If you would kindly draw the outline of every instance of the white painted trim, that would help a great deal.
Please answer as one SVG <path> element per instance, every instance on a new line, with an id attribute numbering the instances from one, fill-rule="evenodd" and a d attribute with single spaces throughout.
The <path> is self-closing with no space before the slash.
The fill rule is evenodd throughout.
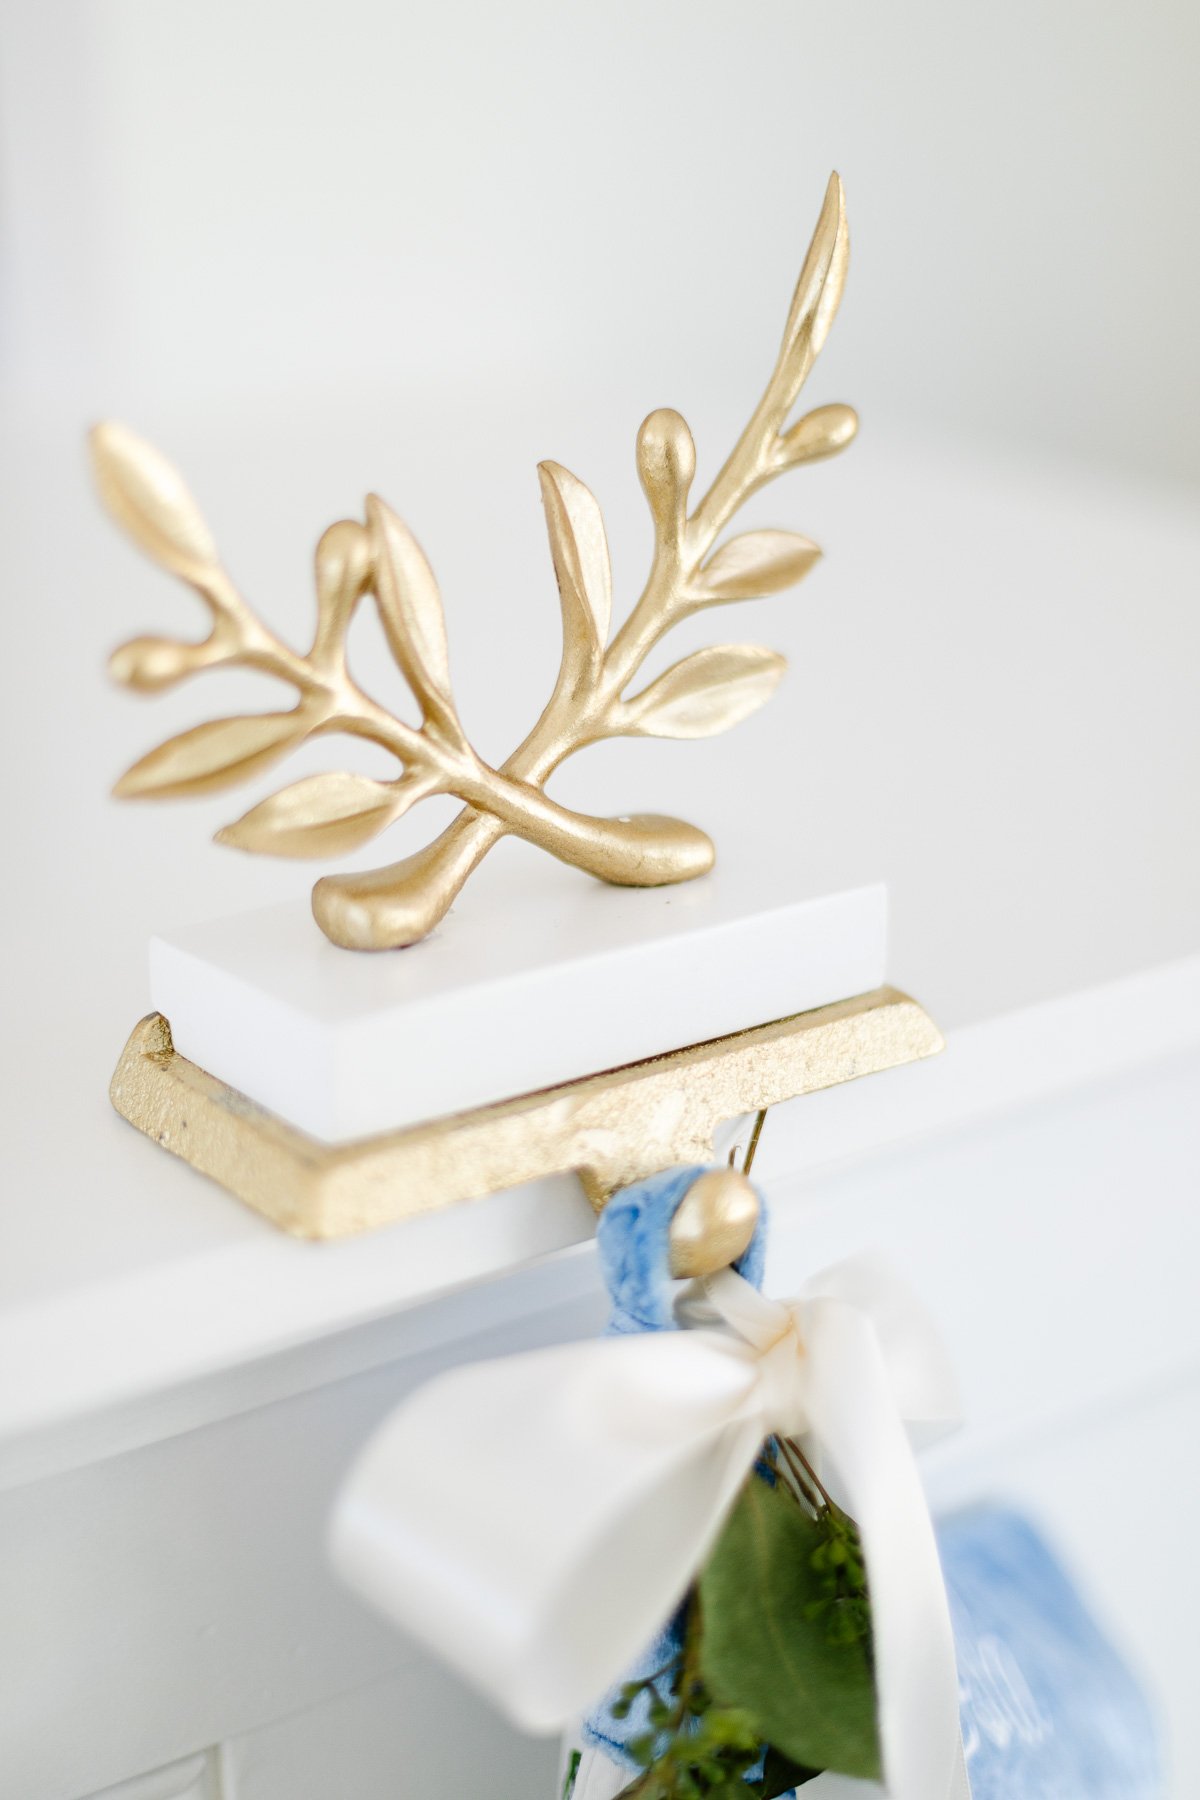
<path id="1" fill-rule="evenodd" d="M 0 1319 L 0 1367 L 22 1372 L 0 1388 L 0 1484 L 23 1481 L 214 1417 L 423 1346 L 423 1333 L 485 1329 L 499 1319 L 565 1307 L 585 1311 L 596 1293 L 591 1214 L 572 1180 L 564 1178 L 519 1188 L 443 1215 L 431 1215 L 361 1239 L 324 1246 L 297 1243 L 269 1230 L 231 1230 L 202 1252 L 167 1254 L 132 1271 L 9 1309 Z M 759 1168 L 768 1186 L 908 1139 L 949 1130 L 1200 1044 L 1200 957 L 1193 958 L 953 1032 L 944 1057 L 780 1107 L 763 1139 Z M 458 1288 L 471 1291 L 435 1324 L 408 1309 Z M 379 1334 L 365 1341 L 320 1343 L 374 1322 Z M 219 1381 L 237 1369 L 237 1397 Z"/>
<path id="2" fill-rule="evenodd" d="M 755 1170 L 764 1178 L 795 1175 L 920 1135 L 961 1127 L 973 1120 L 1061 1094 L 1145 1063 L 1172 1056 L 1200 1045 L 1200 954 L 1033 1006 L 1009 1012 L 949 1032 L 943 1056 L 844 1087 L 819 1092 L 774 1109 L 762 1140 Z"/>

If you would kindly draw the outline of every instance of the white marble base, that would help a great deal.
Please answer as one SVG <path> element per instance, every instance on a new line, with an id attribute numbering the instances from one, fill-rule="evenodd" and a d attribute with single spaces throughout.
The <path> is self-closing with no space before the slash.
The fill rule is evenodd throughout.
<path id="1" fill-rule="evenodd" d="M 368 955 L 335 949 L 320 935 L 305 900 L 212 922 L 151 941 L 151 1001 L 169 1020 L 180 1053 L 311 1134 L 331 1142 L 371 1135 L 570 1080 L 868 991 L 885 980 L 887 896 L 882 884 L 803 901 L 766 890 L 761 879 L 732 866 L 685 887 L 638 891 L 607 889 L 565 870 L 491 884 L 488 905 L 453 910 L 435 936 L 403 952 Z"/>

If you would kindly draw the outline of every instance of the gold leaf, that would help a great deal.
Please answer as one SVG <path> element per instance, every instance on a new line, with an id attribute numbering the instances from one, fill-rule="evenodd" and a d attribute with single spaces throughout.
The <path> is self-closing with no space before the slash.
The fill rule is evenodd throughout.
<path id="1" fill-rule="evenodd" d="M 817 408 L 803 416 L 780 440 L 777 455 L 778 467 L 788 467 L 802 462 L 821 460 L 837 454 L 853 441 L 858 429 L 858 416 L 852 407 L 838 402 Z"/>
<path id="2" fill-rule="evenodd" d="M 232 786 L 279 759 L 288 749 L 307 735 L 310 725 L 301 708 L 282 713 L 239 716 L 207 722 L 168 740 L 134 764 L 116 783 L 113 794 L 122 798 L 140 797 L 167 798 L 199 794 Z"/>
<path id="3" fill-rule="evenodd" d="M 781 591 L 799 582 L 811 569 L 821 554 L 819 547 L 805 536 L 780 530 L 767 529 L 739 535 L 718 548 L 706 566 L 700 570 L 693 584 L 694 596 L 703 604 L 761 597 Z"/>
<path id="4" fill-rule="evenodd" d="M 788 365 L 790 405 L 824 345 L 840 304 L 849 264 L 849 241 L 843 185 L 836 171 L 830 177 L 822 207 L 794 295 L 783 337 L 782 358 Z"/>
<path id="5" fill-rule="evenodd" d="M 562 605 L 565 665 L 575 669 L 595 667 L 607 640 L 611 618 L 611 567 L 603 518 L 598 502 L 584 483 L 556 462 L 546 461 L 537 465 L 552 557 Z"/>
<path id="6" fill-rule="evenodd" d="M 142 693 L 153 693 L 165 690 L 203 666 L 207 655 L 206 646 L 153 636 L 141 636 L 119 646 L 109 657 L 108 669 L 113 680 Z"/>
<path id="7" fill-rule="evenodd" d="M 159 451 L 122 424 L 110 421 L 93 428 L 89 439 L 94 477 L 100 498 L 114 520 L 151 559 L 187 581 L 200 585 L 220 568 L 215 544 L 205 521 L 177 470 Z"/>
<path id="8" fill-rule="evenodd" d="M 318 612 L 317 643 L 322 650 L 328 651 L 340 643 L 358 601 L 369 584 L 372 572 L 371 543 L 365 527 L 355 520 L 340 520 L 328 527 L 317 544 L 314 562 Z"/>
<path id="9" fill-rule="evenodd" d="M 308 777 L 272 795 L 216 834 L 216 842 L 242 850 L 295 858 L 345 854 L 370 841 L 419 797 L 401 782 L 383 783 L 352 772 L 329 772 Z"/>
<path id="10" fill-rule="evenodd" d="M 695 474 L 696 456 L 694 441 L 685 420 L 675 409 L 659 408 L 648 415 L 639 429 L 636 450 L 638 473 L 661 539 L 677 537 L 683 529 L 688 493 Z"/>
<path id="11" fill-rule="evenodd" d="M 786 659 L 777 653 L 755 645 L 710 646 L 679 661 L 626 705 L 621 729 L 627 735 L 679 738 L 698 738 L 713 735 L 734 726 L 764 704 L 770 697 L 786 669 Z"/>
<path id="12" fill-rule="evenodd" d="M 381 617 L 391 650 L 427 719 L 461 742 L 461 732 L 452 698 L 444 617 L 438 586 L 429 563 L 414 536 L 380 497 L 369 495 L 365 505 L 374 563 L 375 589 Z"/>

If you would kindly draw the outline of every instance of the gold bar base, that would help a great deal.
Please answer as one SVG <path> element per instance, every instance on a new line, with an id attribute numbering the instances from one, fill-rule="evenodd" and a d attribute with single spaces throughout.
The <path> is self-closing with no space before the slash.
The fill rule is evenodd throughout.
<path id="1" fill-rule="evenodd" d="M 176 1053 L 167 1019 L 151 1013 L 134 1028 L 114 1073 L 109 1095 L 117 1111 L 135 1127 L 293 1235 L 326 1240 L 369 1230 L 553 1174 L 575 1171 L 597 1211 L 615 1189 L 674 1165 L 712 1160 L 714 1130 L 728 1119 L 934 1054 L 944 1047 L 939 1031 L 916 1001 L 886 986 L 868 994 L 581 1080 L 369 1139 L 330 1145 L 306 1135 Z"/>

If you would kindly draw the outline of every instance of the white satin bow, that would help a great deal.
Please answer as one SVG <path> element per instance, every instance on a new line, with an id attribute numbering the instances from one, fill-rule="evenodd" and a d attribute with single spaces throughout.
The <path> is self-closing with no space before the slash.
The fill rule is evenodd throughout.
<path id="1" fill-rule="evenodd" d="M 704 1291 L 727 1328 L 629 1335 L 547 1349 L 450 1371 L 410 1397 L 384 1422 L 352 1470 L 335 1506 L 331 1547 L 338 1571 L 373 1604 L 427 1643 L 528 1730 L 558 1729 L 616 1681 L 669 1616 L 700 1567 L 766 1437 L 795 1436 L 829 1469 L 861 1534 L 871 1593 L 880 1741 L 891 1800 L 955 1800 L 969 1794 L 961 1753 L 953 1640 L 933 1532 L 906 1429 L 945 1428 L 958 1418 L 955 1385 L 937 1334 L 917 1298 L 882 1263 L 861 1257 L 829 1268 L 788 1303 L 766 1299 L 732 1270 L 708 1279 Z"/>

